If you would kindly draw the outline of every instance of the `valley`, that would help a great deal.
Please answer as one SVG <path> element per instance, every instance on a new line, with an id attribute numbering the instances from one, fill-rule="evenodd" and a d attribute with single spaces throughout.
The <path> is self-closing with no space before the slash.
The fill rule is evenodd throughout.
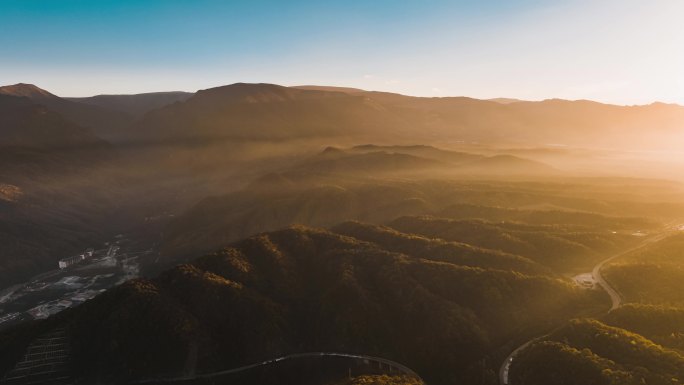
<path id="1" fill-rule="evenodd" d="M 43 319 L 84 302 L 117 285 L 138 277 L 140 268 L 138 261 L 148 259 L 153 254 L 152 250 L 138 251 L 131 247 L 135 247 L 121 235 L 114 241 L 105 244 L 106 248 L 94 250 L 93 254 L 82 259 L 78 258 L 78 263 L 39 274 L 24 283 L 16 284 L 2 291 L 0 298 L 0 311 L 3 315 L 0 319 L 0 330 L 24 321 Z"/>
<path id="2" fill-rule="evenodd" d="M 182 0 L 110 1 L 0 0 L 0 385 L 684 385 L 684 70 L 683 0 L 459 1 L 440 0 L 250 1 Z"/>
<path id="3" fill-rule="evenodd" d="M 382 382 L 444 384 L 519 384 L 557 374 L 527 365 L 548 354 L 562 368 L 568 355 L 618 370 L 603 359 L 602 345 L 580 344 L 594 330 L 611 334 L 619 321 L 607 321 L 623 312 L 680 304 L 678 293 L 647 282 L 668 282 L 671 288 L 678 279 L 676 255 L 660 254 L 658 263 L 638 259 L 639 253 L 677 236 L 684 213 L 684 188 L 675 176 L 681 164 L 659 158 L 648 164 L 607 124 L 595 135 L 585 136 L 598 123 L 666 107 L 676 122 L 680 106 L 646 106 L 633 109 L 564 101 L 502 103 L 464 98 L 420 98 L 358 90 L 239 83 L 194 93 L 160 93 L 63 99 L 28 84 L 1 88 L 0 108 L 8 112 L 0 117 L 0 236 L 4 246 L 0 253 L 0 341 L 0 384 L 37 382 L 46 372 L 25 368 L 52 366 L 65 383 L 278 383 L 277 378 L 321 384 Z M 65 344 L 58 363 L 45 356 L 36 364 L 25 350 L 55 333 Z M 527 136 L 547 120 L 573 117 L 575 125 L 550 137 Z M 91 248 L 94 254 L 60 270 L 57 263 Z M 96 124 L 112 114 L 128 117 L 118 123 Z M 589 110 L 599 118 L 584 121 L 576 116 Z M 675 327 L 672 336 L 658 335 L 659 341 L 678 341 Z M 62 141 L 46 140 L 44 129 Z M 490 124 L 496 124 L 501 136 L 492 135 Z M 100 114 L 97 120 L 73 116 Z M 614 149 L 597 148 L 613 140 Z M 666 137 L 670 123 L 659 126 Z M 527 131 L 517 130 L 524 119 Z"/>
<path id="4" fill-rule="evenodd" d="M 619 308 L 623 299 L 620 294 L 610 283 L 606 281 L 602 274 L 603 267 L 612 261 L 618 258 L 629 255 L 646 248 L 650 245 L 661 241 L 682 231 L 682 225 L 676 221 L 654 234 L 649 235 L 635 247 L 625 251 L 620 252 L 601 261 L 595 265 L 591 272 L 578 275 L 577 283 L 587 288 L 594 289 L 598 287 L 609 295 L 611 302 L 609 313 Z M 536 344 L 543 340 L 548 338 L 554 333 L 561 329 L 560 327 L 554 329 L 551 333 L 536 337 L 524 343 L 509 354 L 504 361 L 499 372 L 500 384 L 505 385 L 509 384 L 510 380 L 509 376 L 514 359 L 532 344 Z M 569 379 L 569 381 L 574 381 L 574 379 Z"/>

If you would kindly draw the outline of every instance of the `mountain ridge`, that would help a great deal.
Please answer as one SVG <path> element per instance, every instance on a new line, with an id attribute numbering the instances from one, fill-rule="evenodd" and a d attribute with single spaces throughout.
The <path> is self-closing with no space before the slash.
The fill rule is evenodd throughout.
<path id="1" fill-rule="evenodd" d="M 25 83 L 16 83 L 18 84 L 4 86 L 0 86 L 0 94 L 32 98 L 57 98 L 59 97 L 45 90 L 40 88 L 33 84 Z"/>
<path id="2" fill-rule="evenodd" d="M 373 91 L 349 91 L 345 89 L 320 86 L 288 87 L 265 83 L 236 83 L 229 85 L 201 90 L 186 100 L 151 111 L 133 129 L 148 141 L 155 137 L 178 140 L 196 139 L 200 140 L 255 139 L 335 138 L 368 142 L 402 144 L 420 142 L 431 144 L 437 141 L 468 141 L 494 143 L 558 143 L 577 146 L 609 146 L 615 148 L 632 148 L 636 146 L 652 148 L 672 148 L 672 136 L 681 136 L 681 129 L 684 125 L 684 106 L 660 104 L 641 106 L 619 106 L 584 100 L 571 101 L 558 99 L 507 103 L 463 97 L 428 98 Z M 640 134 L 647 128 L 653 133 L 646 142 Z"/>
<path id="3" fill-rule="evenodd" d="M 98 106 L 89 105 L 65 99 L 53 94 L 34 85 L 23 83 L 15 84 L 15 85 L 0 87 L 0 93 L 3 93 L 14 96 L 23 96 L 60 114 L 79 125 L 90 129 L 98 136 L 105 139 L 110 139 L 116 136 L 116 133 L 132 122 L 131 117 L 123 113 Z"/>
<path id="4" fill-rule="evenodd" d="M 15 92 L 27 92 L 25 91 L 12 91 L 15 90 L 27 90 L 34 89 L 37 93 L 52 97 L 56 97 L 69 100 L 80 100 L 103 97 L 122 97 L 171 94 L 187 94 L 191 95 L 200 91 L 232 86 L 233 85 L 272 85 L 286 88 L 315 91 L 350 93 L 360 93 L 381 94 L 401 96 L 409 98 L 426 99 L 445 99 L 462 98 L 481 101 L 487 101 L 502 104 L 509 104 L 521 102 L 530 103 L 559 102 L 591 102 L 607 106 L 624 107 L 644 107 L 655 106 L 684 107 L 682 104 L 666 102 L 655 100 L 649 103 L 633 104 L 620 104 L 590 99 L 576 99 L 550 98 L 539 100 L 530 100 L 506 97 L 488 98 L 479 98 L 464 96 L 441 96 L 437 97 L 415 96 L 400 93 L 377 90 L 368 90 L 359 88 L 340 86 L 318 85 L 314 84 L 306 85 L 284 86 L 273 83 L 252 83 L 240 82 L 206 88 L 195 92 L 189 91 L 154 91 L 138 93 L 107 93 L 90 96 L 76 96 L 62 97 L 41 88 L 31 83 L 20 83 L 15 84 L 0 86 L 0 93 L 9 94 L 15 94 L 15 96 L 29 96 L 27 95 L 16 95 Z"/>
<path id="5" fill-rule="evenodd" d="M 127 114 L 136 119 L 140 118 L 146 113 L 152 110 L 177 102 L 184 101 L 191 97 L 194 93 L 179 91 L 169 91 L 167 92 L 155 92 L 136 94 L 104 94 L 87 97 L 69 97 L 64 99 L 81 103 L 119 111 Z"/>

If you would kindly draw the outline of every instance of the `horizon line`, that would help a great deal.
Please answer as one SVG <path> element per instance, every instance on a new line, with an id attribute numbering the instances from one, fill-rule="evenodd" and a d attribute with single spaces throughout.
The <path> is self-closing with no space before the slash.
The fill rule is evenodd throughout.
<path id="1" fill-rule="evenodd" d="M 74 99 L 89 98 L 101 96 L 128 96 L 161 93 L 184 93 L 195 94 L 200 91 L 230 86 L 240 84 L 247 84 L 254 85 L 263 84 L 291 88 L 313 87 L 345 89 L 352 90 L 359 90 L 357 92 L 384 93 L 419 98 L 431 98 L 435 99 L 444 98 L 466 98 L 475 100 L 486 101 L 502 104 L 511 104 L 521 102 L 526 102 L 539 103 L 549 101 L 588 102 L 611 106 L 630 107 L 649 106 L 661 104 L 673 106 L 684 107 L 684 105 L 676 102 L 665 102 L 661 100 L 656 100 L 645 103 L 624 104 L 585 98 L 573 99 L 558 97 L 552 97 L 540 99 L 526 99 L 508 96 L 500 96 L 481 98 L 464 95 L 446 95 L 436 96 L 414 95 L 407 93 L 403 93 L 379 90 L 370 90 L 357 87 L 342 85 L 304 84 L 287 85 L 275 83 L 263 82 L 237 82 L 198 89 L 194 91 L 182 90 L 164 90 L 126 93 L 102 93 L 86 96 L 72 96 L 60 95 L 33 83 L 23 82 L 0 85 L 0 88 L 22 85 L 31 86 L 38 88 L 62 99 Z M 498 99 L 516 100 L 510 103 L 502 103 L 495 101 Z M 341 90 L 337 92 L 346 92 Z"/>

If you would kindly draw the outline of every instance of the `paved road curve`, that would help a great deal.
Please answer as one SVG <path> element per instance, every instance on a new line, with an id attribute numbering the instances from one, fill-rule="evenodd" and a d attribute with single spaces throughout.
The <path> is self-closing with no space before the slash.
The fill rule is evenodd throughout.
<path id="1" fill-rule="evenodd" d="M 670 236 L 675 232 L 680 231 L 681 225 L 669 224 L 663 232 L 647 238 L 637 246 L 606 259 L 597 264 L 592 271 L 592 277 L 611 298 L 611 307 L 609 311 L 617 309 L 622 304 L 622 297 L 605 279 L 602 274 L 602 268 L 608 263 L 617 258 L 644 248 L 649 245 L 660 241 Z"/>
<path id="2" fill-rule="evenodd" d="M 134 382 L 131 384 L 162 383 L 160 382 L 168 383 L 210 378 L 228 374 L 232 374 L 247 371 L 259 367 L 272 365 L 282 361 L 304 358 L 327 357 L 341 357 L 366 360 L 370 362 L 388 366 L 392 370 L 396 370 L 401 373 L 413 376 L 419 379 L 421 383 L 425 384 L 421 377 L 411 369 L 399 363 L 383 358 L 370 356 L 331 352 L 311 352 L 309 353 L 300 353 L 283 356 L 244 366 L 221 371 L 203 374 L 170 378 L 150 379 Z"/>
<path id="3" fill-rule="evenodd" d="M 619 257 L 632 253 L 645 247 L 651 244 L 662 240 L 673 234 L 674 232 L 681 231 L 682 227 L 677 221 L 667 225 L 663 231 L 645 239 L 637 246 L 621 252 L 599 262 L 592 270 L 592 276 L 594 280 L 611 298 L 611 307 L 609 311 L 616 309 L 621 305 L 622 299 L 620 295 L 604 278 L 601 271 L 606 264 Z M 545 338 L 558 329 L 544 335 L 534 338 L 526 342 L 517 348 L 508 355 L 502 364 L 499 371 L 499 379 L 500 385 L 509 385 L 509 374 L 511 365 L 516 355 L 529 346 L 534 342 Z"/>

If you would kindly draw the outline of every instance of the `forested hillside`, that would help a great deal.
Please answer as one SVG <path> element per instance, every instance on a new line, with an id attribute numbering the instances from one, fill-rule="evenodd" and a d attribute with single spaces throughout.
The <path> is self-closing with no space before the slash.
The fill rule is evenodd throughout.
<path id="1" fill-rule="evenodd" d="M 579 289 L 570 282 L 521 257 L 430 239 L 397 247 L 405 252 L 383 246 L 382 234 L 411 241 L 413 236 L 362 224 L 344 224 L 333 230 L 349 234 L 357 227 L 365 227 L 377 234 L 371 242 L 325 230 L 300 227 L 257 235 L 170 270 L 151 280 L 135 280 L 108 292 L 65 315 L 73 346 L 77 374 L 93 380 L 114 381 L 160 375 L 178 375 L 190 370 L 206 372 L 233 367 L 289 353 L 308 351 L 337 351 L 375 355 L 398 361 L 419 372 L 430 384 L 467 383 L 484 378 L 487 383 L 496 384 L 497 350 L 519 336 L 550 326 L 585 309 L 603 306 L 604 297 Z"/>
<path id="2" fill-rule="evenodd" d="M 102 210 L 105 195 L 85 188 L 87 178 L 95 182 L 106 182 L 106 178 L 99 177 L 95 170 L 115 158 L 116 152 L 111 145 L 95 136 L 92 131 L 73 122 L 62 115 L 23 96 L 9 96 L 0 93 L 0 245 L 0 287 L 4 288 L 9 285 L 24 280 L 38 272 L 54 268 L 58 259 L 84 249 L 84 245 L 100 242 L 103 229 L 93 229 L 96 210 Z"/>
<path id="3" fill-rule="evenodd" d="M 525 350 L 515 359 L 520 361 L 512 366 L 511 375 L 511 383 L 537 385 L 553 383 L 558 384 L 645 384 L 669 384 L 676 383 L 684 377 L 684 357 L 680 352 L 663 347 L 639 335 L 620 328 L 611 327 L 595 320 L 576 320 L 549 337 L 550 341 L 540 342 Z"/>
<path id="4" fill-rule="evenodd" d="M 402 153 L 375 152 L 374 160 L 352 175 L 353 168 L 341 167 L 350 158 L 340 150 L 328 150 L 282 171 L 262 176 L 244 188 L 226 195 L 208 197 L 173 220 L 165 231 L 162 253 L 170 261 L 193 254 L 198 255 L 245 236 L 294 224 L 329 227 L 344 221 L 354 220 L 387 225 L 401 231 L 497 250 L 523 256 L 558 271 L 568 271 L 589 267 L 602 257 L 639 240 L 632 233 L 656 228 L 661 220 L 682 213 L 682 207 L 675 203 L 643 201 L 641 189 L 653 182 L 626 180 L 588 181 L 584 179 L 558 181 L 532 176 L 510 181 L 495 176 L 485 180 L 474 180 L 447 173 L 435 174 L 430 167 L 395 167 L 395 162 L 383 162 Z M 432 153 L 433 158 L 415 158 L 439 162 L 436 157 L 451 153 L 428 147 L 396 147 L 393 151 L 420 152 L 422 157 Z"/>
<path id="5" fill-rule="evenodd" d="M 684 306 L 684 293 L 679 287 L 684 278 L 684 234 L 680 233 L 634 253 L 608 266 L 606 273 L 607 277 L 623 295 L 627 302 L 633 302 L 650 304 L 676 306 Z"/>
<path id="6" fill-rule="evenodd" d="M 597 320 L 583 319 L 573 321 L 540 342 L 534 344 L 516 357 L 511 370 L 511 383 L 521 384 L 576 383 L 613 384 L 674 384 L 684 380 L 684 311 L 682 307 L 681 276 L 680 272 L 684 249 L 682 234 L 676 233 L 655 243 L 649 244 L 613 261 L 605 270 L 606 277 L 620 294 L 626 303 Z"/>

